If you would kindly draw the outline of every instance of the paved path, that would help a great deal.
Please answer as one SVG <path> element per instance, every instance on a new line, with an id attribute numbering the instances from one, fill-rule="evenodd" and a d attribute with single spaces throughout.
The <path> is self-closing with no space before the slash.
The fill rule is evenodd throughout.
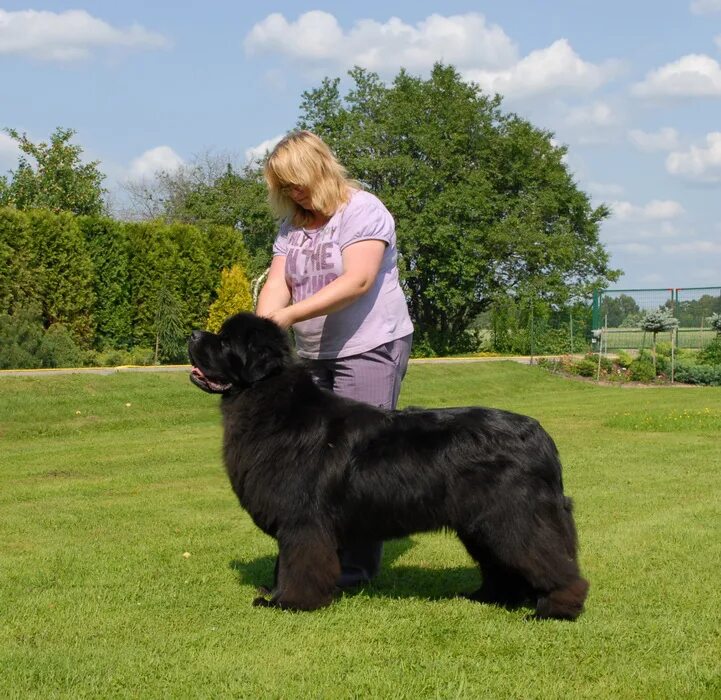
<path id="1" fill-rule="evenodd" d="M 190 365 L 153 365 L 149 366 L 90 367 L 76 368 L 0 370 L 0 379 L 5 376 L 44 376 L 74 374 L 91 374 L 108 375 L 127 372 L 190 372 Z M 537 356 L 491 356 L 487 357 L 459 357 L 437 358 L 414 358 L 410 360 L 410 364 L 449 364 L 511 361 L 523 364 L 532 364 L 540 358 Z M 556 359 L 564 356 L 542 356 L 546 359 Z M 584 355 L 574 355 L 574 357 L 580 358 Z"/>

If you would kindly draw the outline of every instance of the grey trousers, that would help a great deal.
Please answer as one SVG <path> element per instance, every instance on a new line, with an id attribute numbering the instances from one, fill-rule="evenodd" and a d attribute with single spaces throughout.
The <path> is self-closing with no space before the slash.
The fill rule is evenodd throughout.
<path id="1" fill-rule="evenodd" d="M 317 384 L 340 395 L 372 405 L 389 409 L 395 409 L 400 391 L 402 381 L 406 373 L 412 340 L 412 334 L 382 345 L 361 354 L 342 358 L 310 361 L 311 372 Z M 337 586 L 344 588 L 366 583 L 378 573 L 382 560 L 383 542 L 361 542 L 340 550 L 341 575 Z"/>

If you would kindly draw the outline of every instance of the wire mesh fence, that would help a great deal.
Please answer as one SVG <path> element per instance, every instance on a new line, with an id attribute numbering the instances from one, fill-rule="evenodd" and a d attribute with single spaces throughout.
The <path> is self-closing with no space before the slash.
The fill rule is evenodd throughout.
<path id="1" fill-rule="evenodd" d="M 606 290 L 594 291 L 592 314 L 592 327 L 594 331 L 603 331 L 604 348 L 610 351 L 639 349 L 648 345 L 648 334 L 643 331 L 641 322 L 646 313 L 662 309 L 670 312 L 679 322 L 677 332 L 665 340 L 674 344 L 676 348 L 700 349 L 706 346 L 717 334 L 710 326 L 709 319 L 714 313 L 721 313 L 721 287 L 704 287 L 700 288 L 673 288 Z M 595 332 L 594 341 L 597 346 L 601 333 Z"/>

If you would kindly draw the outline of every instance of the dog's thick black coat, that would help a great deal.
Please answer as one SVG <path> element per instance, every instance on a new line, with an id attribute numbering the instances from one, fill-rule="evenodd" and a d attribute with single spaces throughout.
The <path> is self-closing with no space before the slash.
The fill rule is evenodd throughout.
<path id="1" fill-rule="evenodd" d="M 576 557 L 577 541 L 570 500 L 564 496 L 558 452 L 550 436 L 531 418 L 504 411 L 479 407 L 390 411 L 349 400 L 317 387 L 302 362 L 294 359 L 286 334 L 272 322 L 247 313 L 228 318 L 218 334 L 194 331 L 189 344 L 193 382 L 206 391 L 222 394 L 225 465 L 235 493 L 258 527 L 279 541 L 279 556 L 275 589 L 255 603 L 309 611 L 331 603 L 340 571 L 337 550 L 359 540 L 385 540 L 442 528 L 453 528 L 481 570 L 482 585 L 470 598 L 503 606 L 535 605 L 537 617 L 576 618 L 582 611 L 589 584 L 580 575 Z"/>

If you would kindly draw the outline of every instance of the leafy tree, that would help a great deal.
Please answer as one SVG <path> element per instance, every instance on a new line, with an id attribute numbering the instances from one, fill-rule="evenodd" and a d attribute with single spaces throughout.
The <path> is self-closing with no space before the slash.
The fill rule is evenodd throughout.
<path id="1" fill-rule="evenodd" d="M 653 339 L 653 367 L 655 373 L 657 364 L 656 340 L 658 332 L 667 332 L 672 330 L 678 326 L 678 320 L 672 316 L 668 309 L 661 308 L 657 310 L 646 313 L 641 322 L 641 328 L 646 332 L 652 333 Z"/>
<path id="2" fill-rule="evenodd" d="M 236 312 L 253 310 L 253 301 L 248 278 L 240 265 L 235 265 L 230 268 L 222 271 L 220 285 L 215 302 L 211 305 L 206 326 L 211 332 L 217 332 L 225 320 Z"/>
<path id="3" fill-rule="evenodd" d="M 642 316 L 642 311 L 635 299 L 631 296 L 627 294 L 622 293 L 617 296 L 604 295 L 601 303 L 600 310 L 602 322 L 607 319 L 607 326 L 613 328 L 627 326 L 630 318 L 631 325 L 637 326 Z"/>
<path id="4" fill-rule="evenodd" d="M 12 129 L 5 130 L 18 144 L 21 154 L 17 169 L 12 173 L 9 182 L 4 177 L 0 183 L 0 206 L 12 205 L 19 209 L 47 208 L 55 212 L 66 211 L 76 214 L 100 214 L 104 210 L 103 197 L 105 191 L 101 185 L 105 177 L 98 169 L 99 162 L 81 163 L 82 148 L 70 142 L 76 132 L 71 129 L 57 128 L 51 136 L 50 143 L 33 143 L 27 136 Z"/>
<path id="5" fill-rule="evenodd" d="M 304 93 L 298 127 L 312 130 L 327 141 L 350 172 L 383 200 L 396 219 L 402 276 L 416 330 L 416 342 L 436 352 L 446 352 L 462 345 L 463 331 L 480 312 L 510 297 L 521 304 L 532 295 L 545 305 L 563 306 L 570 299 L 588 296 L 593 286 L 604 286 L 619 275 L 609 268 L 609 257 L 599 240 L 599 224 L 610 213 L 605 206 L 592 208 L 588 197 L 578 189 L 563 160 L 565 149 L 552 144 L 552 133 L 539 129 L 515 115 L 501 112 L 501 98 L 484 95 L 476 85 L 465 83 L 451 66 L 436 65 L 427 81 L 402 71 L 386 86 L 377 75 L 357 68 L 350 72 L 354 85 L 343 98 L 339 80 L 324 79 L 320 87 Z"/>
<path id="6" fill-rule="evenodd" d="M 703 294 L 700 298 L 691 300 L 682 300 L 677 304 L 676 311 L 677 316 L 681 325 L 685 327 L 698 327 L 703 325 L 703 319 L 710 316 L 714 313 L 721 313 L 721 295 Z"/>

